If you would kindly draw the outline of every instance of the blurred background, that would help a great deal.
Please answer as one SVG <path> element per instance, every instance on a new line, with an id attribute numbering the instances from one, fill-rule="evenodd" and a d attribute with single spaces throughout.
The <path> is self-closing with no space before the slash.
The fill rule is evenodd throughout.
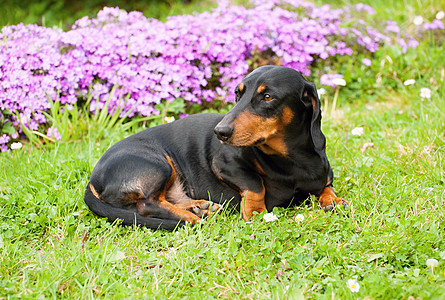
<path id="1" fill-rule="evenodd" d="M 132 11 L 136 10 L 141 12 L 147 17 L 163 20 L 172 15 L 190 14 L 194 12 L 200 12 L 217 7 L 218 0 L 149 0 L 142 1 L 138 0 L 90 0 L 86 1 L 56 0 L 0 0 L 0 28 L 7 25 L 14 25 L 19 23 L 30 24 L 36 24 L 48 27 L 57 26 L 65 30 L 69 30 L 75 21 L 85 16 L 94 17 L 104 6 L 113 7 L 118 7 L 127 11 Z M 347 5 L 358 3 L 364 3 L 369 5 L 376 9 L 380 15 L 384 15 L 398 22 L 407 22 L 414 14 L 425 13 L 428 9 L 432 13 L 443 6 L 443 0 L 430 0 L 426 1 L 406 0 L 389 1 L 383 0 L 314 0 L 308 1 L 318 5 L 329 4 L 335 7 L 341 7 Z M 249 0 L 232 0 L 236 4 L 249 5 Z"/>
<path id="2" fill-rule="evenodd" d="M 2 0 L 0 3 L 0 27 L 21 23 L 28 24 L 36 24 L 48 27 L 57 26 L 66 30 L 70 29 L 72 24 L 77 20 L 85 16 L 91 17 L 96 15 L 99 10 L 106 6 L 111 7 L 118 7 L 128 11 L 141 11 L 145 16 L 163 20 L 170 15 L 190 14 L 195 11 L 200 12 L 216 7 L 217 1 L 207 0 L 148 0 L 144 1 L 130 0 L 113 0 L 109 1 L 99 0 L 78 1 L 66 0 Z"/>

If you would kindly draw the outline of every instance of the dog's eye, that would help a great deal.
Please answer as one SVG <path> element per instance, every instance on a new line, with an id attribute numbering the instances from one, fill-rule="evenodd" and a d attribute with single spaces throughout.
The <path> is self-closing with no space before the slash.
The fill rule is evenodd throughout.
<path id="1" fill-rule="evenodd" d="M 271 95 L 266 93 L 265 95 L 264 93 L 264 98 L 267 102 L 268 101 L 272 100 L 272 96 Z"/>

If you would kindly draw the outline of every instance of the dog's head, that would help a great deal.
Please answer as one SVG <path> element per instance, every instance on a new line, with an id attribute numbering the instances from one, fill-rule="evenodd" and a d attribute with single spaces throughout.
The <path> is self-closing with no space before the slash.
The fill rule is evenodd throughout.
<path id="1" fill-rule="evenodd" d="M 325 138 L 320 128 L 321 124 L 320 102 L 316 90 L 315 84 L 307 81 L 300 73 L 293 69 L 279 66 L 264 66 L 255 70 L 244 78 L 242 82 L 235 88 L 236 100 L 236 105 L 217 125 L 214 130 L 221 143 L 237 147 L 257 146 L 267 154 L 273 154 L 287 156 L 289 149 L 287 139 L 303 139 L 307 136 L 315 149 L 323 150 L 325 146 Z"/>

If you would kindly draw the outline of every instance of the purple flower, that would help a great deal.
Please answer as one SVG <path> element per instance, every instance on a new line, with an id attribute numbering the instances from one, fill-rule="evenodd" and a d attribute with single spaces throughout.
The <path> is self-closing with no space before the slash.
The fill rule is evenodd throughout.
<path id="1" fill-rule="evenodd" d="M 358 11 L 364 11 L 369 14 L 371 15 L 376 14 L 376 12 L 373 8 L 368 5 L 361 3 L 357 3 L 359 4 L 354 5 L 354 9 Z"/>
<path id="2" fill-rule="evenodd" d="M 426 30 L 430 30 L 445 29 L 445 27 L 443 21 L 438 19 L 434 19 L 432 23 L 425 23 L 423 24 L 423 28 Z"/>
<path id="3" fill-rule="evenodd" d="M 395 32 L 393 33 L 399 34 L 400 32 L 400 28 L 395 21 L 387 21 L 387 23 L 386 30 L 390 32 Z"/>
<path id="4" fill-rule="evenodd" d="M 93 18 L 84 17 L 76 21 L 71 30 L 64 32 L 58 29 L 22 24 L 3 27 L 0 33 L 0 112 L 7 109 L 15 115 L 5 115 L 0 122 L 11 122 L 20 134 L 22 125 L 35 130 L 47 122 L 44 112 L 49 110 L 52 101 L 59 101 L 65 108 L 91 96 L 90 112 L 95 113 L 107 106 L 111 115 L 119 111 L 121 118 L 130 110 L 129 118 L 135 115 L 146 116 L 159 114 L 156 105 L 164 101 L 171 102 L 178 98 L 198 104 L 218 98 L 229 102 L 234 101 L 233 89 L 248 72 L 264 58 L 270 58 L 284 66 L 292 67 L 308 76 L 313 63 L 335 56 L 374 52 L 384 43 L 397 43 L 404 49 L 417 46 L 418 42 L 403 34 L 394 22 L 388 20 L 386 30 L 381 31 L 364 21 L 360 12 L 374 15 L 375 11 L 368 5 L 358 4 L 351 8 L 333 9 L 328 5 L 318 6 L 301 0 L 281 0 L 267 1 L 255 0 L 252 7 L 236 6 L 227 1 L 221 1 L 216 9 L 199 14 L 169 17 L 166 22 L 145 18 L 141 12 L 127 12 L 117 8 L 106 7 Z M 335 86 L 331 79 L 324 77 L 322 82 Z M 47 134 L 56 138 L 55 128 Z M 435 28 L 440 28 L 439 20 L 434 20 Z"/>
<path id="5" fill-rule="evenodd" d="M 47 134 L 45 134 L 49 137 L 55 138 L 58 142 L 60 140 L 62 136 L 61 135 L 56 127 L 50 127 L 49 129 L 48 127 Z"/>
<path id="6" fill-rule="evenodd" d="M 341 74 L 325 74 L 320 77 L 320 84 L 330 86 L 335 87 L 339 85 L 346 85 L 346 82 L 344 82 L 343 75 Z"/>
<path id="7" fill-rule="evenodd" d="M 10 140 L 10 137 L 8 135 L 4 134 L 0 136 L 0 148 L 1 152 L 4 152 L 8 150 L 8 148 L 7 144 Z"/>
<path id="8" fill-rule="evenodd" d="M 371 60 L 367 58 L 363 58 L 362 61 L 362 63 L 366 66 L 371 66 L 372 62 Z"/>
<path id="9" fill-rule="evenodd" d="M 1 136 L 0 137 L 0 144 L 5 144 L 9 142 L 10 141 L 10 137 L 8 135 L 4 134 Z"/>

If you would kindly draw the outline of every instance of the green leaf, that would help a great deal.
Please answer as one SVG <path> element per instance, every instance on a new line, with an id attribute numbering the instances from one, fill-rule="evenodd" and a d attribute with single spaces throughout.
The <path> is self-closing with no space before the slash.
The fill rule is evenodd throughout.
<path id="1" fill-rule="evenodd" d="M 11 134 L 15 133 L 16 131 L 11 122 L 6 122 L 8 123 L 3 124 L 3 127 L 1 131 L 4 133 Z"/>

